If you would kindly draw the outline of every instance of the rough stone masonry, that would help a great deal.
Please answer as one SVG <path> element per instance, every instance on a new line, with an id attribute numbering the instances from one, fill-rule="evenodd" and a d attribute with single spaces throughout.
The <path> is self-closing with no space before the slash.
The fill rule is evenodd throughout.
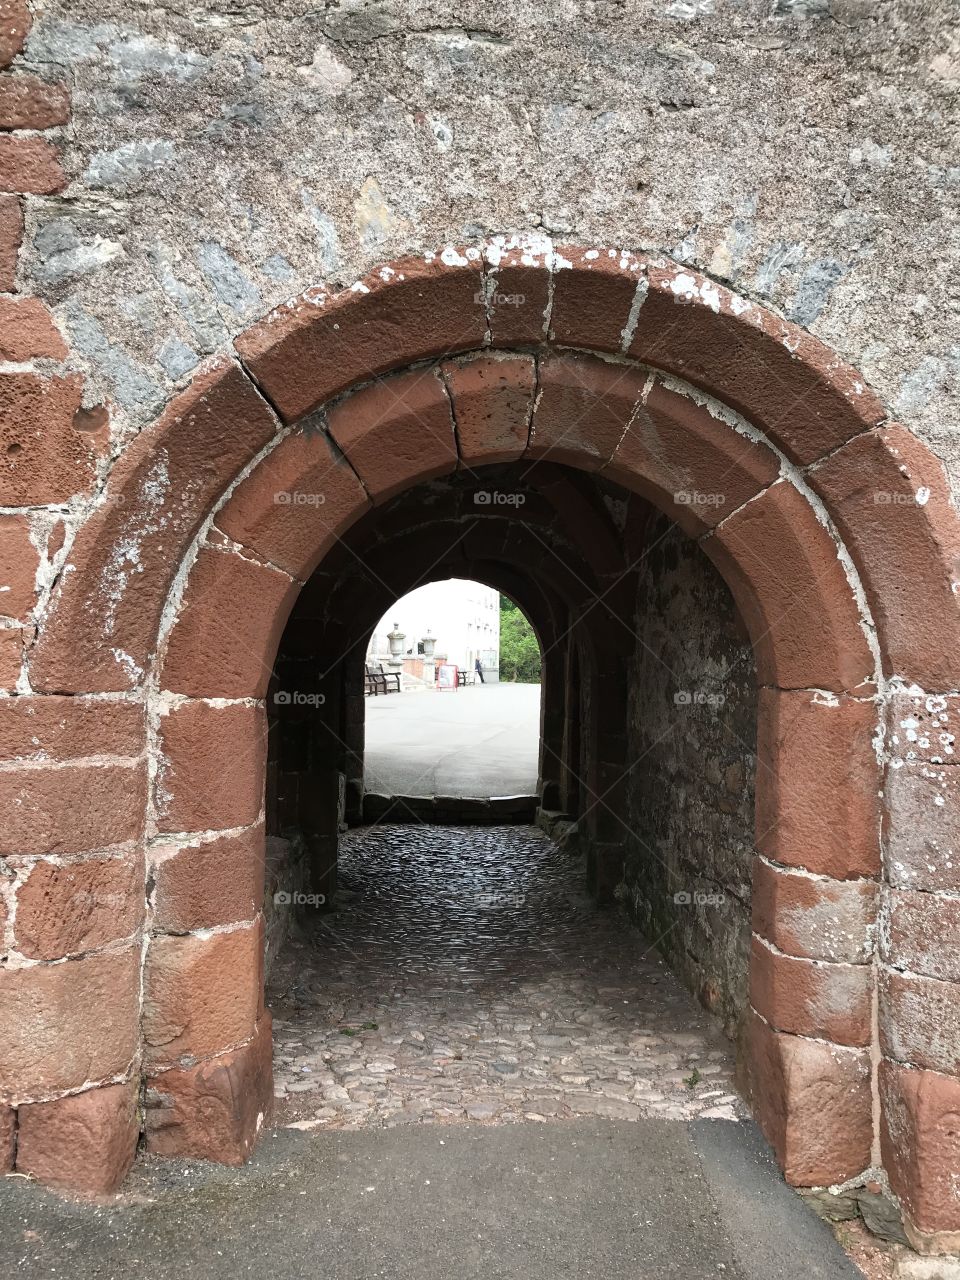
<path id="1" fill-rule="evenodd" d="M 544 810 L 578 827 L 595 894 L 628 900 L 646 923 L 676 924 L 671 960 L 736 1037 L 756 1113 L 795 1185 L 881 1185 L 900 1205 L 912 1243 L 931 1253 L 960 1248 L 960 983 L 957 785 L 960 303 L 956 292 L 960 19 L 947 0 L 687 0 L 569 4 L 251 3 L 0 3 L 0 1165 L 89 1192 L 116 1188 L 143 1132 L 170 1151 L 243 1161 L 270 1119 L 271 1030 L 262 995 L 264 838 L 300 840 L 315 884 L 331 871 L 340 819 L 362 811 L 362 699 L 348 655 L 366 626 L 364 583 L 344 569 L 351 548 L 390 590 L 455 561 L 521 599 L 546 642 L 540 793 Z M 271 714 L 277 681 L 324 653 L 329 659 L 328 720 L 307 724 Z M 468 486 L 495 466 L 499 485 L 530 491 L 522 516 L 473 509 Z M 684 915 L 674 895 L 714 889 L 727 905 Z M 321 494 L 323 503 L 277 504 L 276 493 Z"/>

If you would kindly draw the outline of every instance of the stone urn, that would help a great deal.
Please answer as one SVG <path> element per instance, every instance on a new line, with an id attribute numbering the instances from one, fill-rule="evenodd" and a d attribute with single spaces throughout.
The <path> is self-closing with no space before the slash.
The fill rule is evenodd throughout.
<path id="1" fill-rule="evenodd" d="M 398 623 L 394 621 L 392 630 L 388 633 L 387 638 L 389 646 L 389 657 L 387 663 L 387 670 L 400 676 L 399 686 L 402 691 L 403 685 L 403 645 L 405 638 L 405 634 L 399 630 Z"/>

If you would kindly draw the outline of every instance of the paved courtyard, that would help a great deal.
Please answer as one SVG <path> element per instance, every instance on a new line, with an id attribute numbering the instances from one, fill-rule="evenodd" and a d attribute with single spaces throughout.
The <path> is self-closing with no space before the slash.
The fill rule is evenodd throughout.
<path id="1" fill-rule="evenodd" d="M 389 795 L 437 795 L 482 797 L 536 793 L 538 773 L 540 686 L 535 684 L 489 683 L 441 693 L 431 689 L 366 698 L 365 778 L 368 790 Z"/>
<path id="2" fill-rule="evenodd" d="M 357 829 L 343 840 L 338 911 L 314 918 L 312 937 L 288 946 L 273 971 L 267 996 L 273 1008 L 278 1122 L 303 1128 L 387 1126 L 420 1122 L 539 1123 L 585 1114 L 632 1121 L 644 1115 L 683 1121 L 698 1116 L 732 1121 L 746 1114 L 733 1088 L 734 1052 L 717 1025 L 680 985 L 650 944 L 618 910 L 599 911 L 581 890 L 583 868 L 535 828 L 386 826 Z"/>

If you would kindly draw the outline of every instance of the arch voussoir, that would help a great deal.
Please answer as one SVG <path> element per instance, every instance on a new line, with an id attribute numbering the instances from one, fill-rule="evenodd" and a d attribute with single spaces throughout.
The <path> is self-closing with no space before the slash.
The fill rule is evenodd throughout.
<path id="1" fill-rule="evenodd" d="M 780 475 L 780 459 L 770 447 L 735 430 L 695 401 L 656 382 L 649 386 L 603 474 L 645 494 L 693 537 L 706 532 L 773 483 Z"/>
<path id="2" fill-rule="evenodd" d="M 798 464 L 808 465 L 886 418 L 884 407 L 858 373 L 812 335 L 696 272 L 674 266 L 653 266 L 648 269 L 648 288 L 627 353 L 633 358 L 671 372 L 706 390 L 740 412 Z"/>
<path id="3" fill-rule="evenodd" d="M 427 367 L 384 378 L 368 384 L 340 402 L 329 412 L 329 432 L 356 472 L 375 505 L 383 503 L 415 481 L 438 477 L 455 471 L 459 462 L 450 399 L 437 369 Z"/>
<path id="4" fill-rule="evenodd" d="M 514 461 L 523 455 L 528 443 L 530 418 L 537 385 L 537 371 L 534 357 L 527 355 L 476 354 L 457 360 L 445 361 L 440 367 L 452 402 L 457 441 L 462 466 L 467 468 Z"/>
<path id="5" fill-rule="evenodd" d="M 283 571 L 245 556 L 227 546 L 205 545 L 200 550 L 188 581 L 180 609 L 162 655 L 159 678 L 162 689 L 194 697 L 246 698 L 264 696 L 272 667 L 264 655 L 274 652 L 301 584 Z"/>
<path id="6" fill-rule="evenodd" d="M 914 435 L 897 423 L 858 436 L 809 471 L 810 484 L 827 502 L 859 573 L 881 638 L 887 676 L 896 676 L 932 691 L 950 691 L 960 688 L 960 530 L 942 465 Z"/>
<path id="7" fill-rule="evenodd" d="M 235 361 L 213 361 L 120 456 L 98 506 L 79 530 L 40 635 L 29 659 L 31 687 L 40 692 L 101 692 L 130 690 L 142 682 L 157 639 L 163 607 L 184 553 L 228 485 L 278 431 L 277 418 Z"/>
<path id="8" fill-rule="evenodd" d="M 482 346 L 488 332 L 481 250 L 449 248 L 436 255 L 403 259 L 375 270 L 348 289 L 338 293 L 315 289 L 279 308 L 236 340 L 235 347 L 249 371 L 287 423 L 293 423 L 358 383 L 420 361 Z"/>
<path id="9" fill-rule="evenodd" d="M 803 495 L 789 482 L 782 479 L 720 523 L 700 544 L 729 584 L 751 635 L 760 683 L 783 689 L 816 689 L 867 694 L 876 690 L 875 662 L 864 633 L 852 589 L 838 555 L 838 547 Z"/>
<path id="10" fill-rule="evenodd" d="M 293 578 L 305 581 L 342 533 L 371 506 L 369 496 L 349 463 L 334 447 L 325 432 L 299 429 L 284 436 L 273 450 L 237 486 L 215 516 L 215 526 L 251 555 L 286 572 Z"/>
<path id="11" fill-rule="evenodd" d="M 566 353 L 547 356 L 539 363 L 539 388 L 526 457 L 600 471 L 612 458 L 634 413 L 647 381 L 647 371 L 627 366 L 611 365 L 596 357 Z"/>

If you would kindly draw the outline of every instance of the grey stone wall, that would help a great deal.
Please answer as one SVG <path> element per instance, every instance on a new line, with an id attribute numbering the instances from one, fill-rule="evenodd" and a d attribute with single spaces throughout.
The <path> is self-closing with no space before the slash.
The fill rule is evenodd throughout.
<path id="1" fill-rule="evenodd" d="M 895 412 L 930 441 L 959 479 L 960 300 L 950 274 L 960 249 L 957 94 L 960 89 L 960 12 L 952 0 L 543 0 L 535 4 L 501 0 L 283 0 L 175 0 L 153 7 L 130 0 L 48 0 L 38 4 L 25 60 L 73 85 L 73 121 L 62 130 L 70 185 L 64 197 L 30 199 L 22 285 L 51 303 L 90 380 L 86 398 L 112 400 L 119 440 L 149 418 L 198 362 L 275 303 L 321 280 L 347 283 L 375 262 L 413 249 L 513 230 L 661 251 L 711 273 L 806 326 L 856 364 Z"/>
<path id="2" fill-rule="evenodd" d="M 757 692 L 753 657 L 734 603 L 724 583 L 697 547 L 661 517 L 653 528 L 640 586 L 637 622 L 638 643 L 629 709 L 629 820 L 631 829 L 621 894 L 661 953 L 708 1008 L 720 1016 L 729 1034 L 736 1035 L 746 1008 L 750 931 L 750 889 L 753 846 Z"/>

